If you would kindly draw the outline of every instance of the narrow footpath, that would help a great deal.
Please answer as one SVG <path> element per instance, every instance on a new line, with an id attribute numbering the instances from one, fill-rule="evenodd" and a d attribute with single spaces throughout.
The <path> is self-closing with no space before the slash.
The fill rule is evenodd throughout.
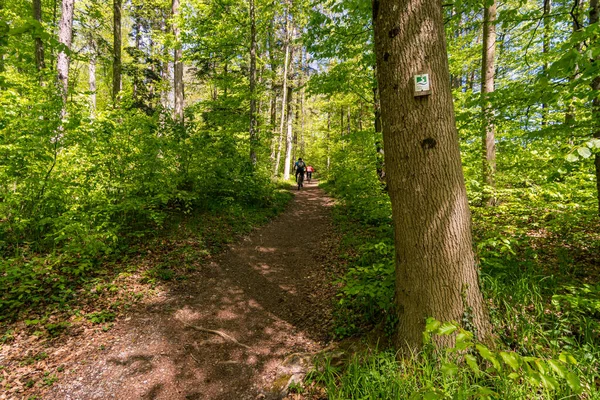
<path id="1" fill-rule="evenodd" d="M 145 302 L 135 313 L 116 325 L 111 333 L 114 339 L 103 351 L 78 360 L 72 360 L 63 378 L 52 389 L 48 399 L 166 399 L 222 399 L 233 400 L 281 398 L 281 365 L 290 355 L 318 351 L 324 347 L 331 318 L 332 291 L 326 259 L 328 237 L 331 233 L 330 207 L 332 202 L 314 182 L 300 191 L 294 191 L 294 198 L 286 211 L 269 224 L 253 231 L 182 282 L 172 284 L 163 295 Z"/>

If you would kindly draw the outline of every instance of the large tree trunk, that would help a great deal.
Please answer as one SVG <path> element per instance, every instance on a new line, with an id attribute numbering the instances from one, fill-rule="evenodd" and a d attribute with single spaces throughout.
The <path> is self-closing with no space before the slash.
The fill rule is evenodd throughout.
<path id="1" fill-rule="evenodd" d="M 74 6 L 75 0 L 63 0 L 61 16 L 59 23 L 59 42 L 68 49 L 71 49 Z M 58 81 L 63 101 L 63 105 L 62 116 L 65 114 L 68 91 L 69 67 L 70 61 L 69 56 L 63 50 L 58 54 L 57 61 L 57 69 Z"/>
<path id="2" fill-rule="evenodd" d="M 182 123 L 184 122 L 184 89 L 183 76 L 184 70 L 182 60 L 182 50 L 180 40 L 180 30 L 177 19 L 180 11 L 180 0 L 172 0 L 173 31 L 175 40 L 174 59 L 173 69 L 174 73 L 173 81 L 174 97 L 174 118 L 177 122 Z"/>
<path id="3" fill-rule="evenodd" d="M 122 48 L 121 19 L 122 0 L 113 0 L 113 83 L 112 92 L 113 102 L 117 102 L 118 95 L 121 90 L 121 76 L 122 64 L 121 60 Z"/>
<path id="4" fill-rule="evenodd" d="M 495 140 L 494 111 L 491 103 L 489 99 L 489 94 L 494 92 L 495 59 L 496 39 L 496 31 L 495 27 L 496 15 L 496 1 L 494 0 L 489 6 L 484 9 L 483 32 L 482 62 L 481 85 L 482 117 L 482 148 L 483 152 L 482 157 L 482 183 L 483 191 L 482 195 L 483 203 L 489 205 L 494 205 L 496 201 L 495 196 L 495 181 L 496 161 Z"/>
<path id="5" fill-rule="evenodd" d="M 594 78 L 591 85 L 596 94 L 592 101 L 592 107 L 594 130 L 594 137 L 600 139 L 600 96 L 597 95 L 600 91 L 600 75 Z M 590 26 L 598 23 L 600 11 L 598 7 L 598 0 L 591 0 L 590 3 L 589 22 Z M 600 216 L 600 153 L 595 153 L 595 164 L 596 180 L 598 196 L 598 211 Z M 600 61 L 600 57 L 596 57 L 596 59 L 592 62 L 597 63 Z"/>
<path id="6" fill-rule="evenodd" d="M 42 71 L 45 67 L 44 54 L 44 48 L 42 40 L 39 36 L 35 36 L 35 56 L 36 66 L 38 71 Z M 41 24 L 42 22 L 42 7 L 41 0 L 33 0 L 33 18 Z M 41 76 L 40 79 L 41 82 Z"/>
<path id="7" fill-rule="evenodd" d="M 283 74 L 282 97 L 281 108 L 280 125 L 276 159 L 274 169 L 274 176 L 277 177 L 279 173 L 279 169 L 283 142 L 283 137 L 286 113 L 287 97 L 288 71 L 291 50 L 290 47 L 290 32 L 288 11 L 286 9 L 285 16 L 285 30 L 284 34 L 285 36 L 284 41 L 285 53 L 283 69 Z"/>
<path id="8" fill-rule="evenodd" d="M 375 42 L 389 192 L 391 200 L 395 230 L 396 265 L 396 307 L 399 320 L 396 344 L 403 351 L 421 348 L 426 317 L 433 317 L 443 321 L 464 321 L 465 327 L 475 332 L 480 340 L 490 335 L 490 326 L 479 286 L 477 270 L 472 246 L 471 219 L 462 169 L 451 91 L 441 3 L 434 1 L 404 0 L 374 0 Z M 423 71 L 429 72 L 432 95 L 414 97 L 414 75 Z"/>
<path id="9" fill-rule="evenodd" d="M 249 128 L 250 144 L 250 159 L 252 164 L 256 165 L 257 161 L 258 134 L 257 131 L 256 104 L 256 31 L 255 8 L 254 0 L 249 0 L 250 24 L 251 22 L 250 31 L 250 74 L 249 78 L 250 94 L 250 124 Z"/>

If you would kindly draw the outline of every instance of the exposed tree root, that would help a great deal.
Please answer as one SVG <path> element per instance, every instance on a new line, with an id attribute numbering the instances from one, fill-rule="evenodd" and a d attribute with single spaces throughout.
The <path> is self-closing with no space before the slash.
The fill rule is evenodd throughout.
<path id="1" fill-rule="evenodd" d="M 223 332 L 202 327 L 189 324 L 184 321 L 180 319 L 178 319 L 179 321 L 187 327 L 198 331 L 213 334 L 221 337 L 226 340 L 236 344 L 247 349 L 251 349 L 250 347 L 242 343 L 241 343 L 234 338 L 227 334 Z"/>

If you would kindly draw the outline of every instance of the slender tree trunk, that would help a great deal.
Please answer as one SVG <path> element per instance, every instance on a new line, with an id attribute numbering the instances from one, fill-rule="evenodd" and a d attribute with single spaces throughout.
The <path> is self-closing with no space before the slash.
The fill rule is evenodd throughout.
<path id="1" fill-rule="evenodd" d="M 487 338 L 491 330 L 478 282 L 477 270 L 472 246 L 471 219 L 462 169 L 451 91 L 441 2 L 424 2 L 417 0 L 374 0 L 375 44 L 387 165 L 387 180 L 392 207 L 395 230 L 396 268 L 396 309 L 399 320 L 396 345 L 405 352 L 421 348 L 426 317 L 434 317 L 441 321 L 462 321 L 466 328 L 475 332 L 479 339 Z M 415 73 L 428 71 L 432 95 L 414 97 Z M 454 338 L 444 337 L 441 344 L 451 344 Z"/>
<path id="2" fill-rule="evenodd" d="M 38 72 L 42 71 L 45 67 L 44 54 L 44 48 L 42 40 L 39 36 L 36 35 L 35 40 L 35 57 L 36 65 Z M 42 7 L 41 0 L 33 0 L 33 18 L 41 24 L 42 22 Z M 40 83 L 42 82 L 42 78 L 40 76 Z"/>
<path id="3" fill-rule="evenodd" d="M 291 50 L 290 47 L 290 31 L 288 11 L 286 9 L 285 16 L 284 46 L 285 58 L 284 56 L 283 75 L 282 94 L 281 111 L 280 124 L 277 154 L 274 169 L 274 176 L 277 177 L 279 173 L 279 169 L 283 142 L 283 137 L 286 113 L 287 98 L 288 70 L 291 56 L 290 55 Z"/>
<path id="4" fill-rule="evenodd" d="M 327 123 L 327 134 L 326 138 L 327 144 L 327 159 L 326 166 L 328 175 L 329 175 L 331 163 L 331 114 L 332 113 L 328 112 Z"/>
<path id="5" fill-rule="evenodd" d="M 483 203 L 489 205 L 494 205 L 496 201 L 495 196 L 495 179 L 496 161 L 495 140 L 494 111 L 489 96 L 494 90 L 495 64 L 496 34 L 495 24 L 496 18 L 496 1 L 493 0 L 491 4 L 484 9 L 482 58 L 481 89 L 482 111 L 482 148 L 483 152 L 482 157 L 482 175 L 483 191 L 482 195 Z"/>
<path id="6" fill-rule="evenodd" d="M 71 49 L 74 8 L 75 0 L 62 0 L 62 11 L 59 26 L 59 42 L 68 49 Z M 68 55 L 63 50 L 58 54 L 57 61 L 57 69 L 58 81 L 61 92 L 63 103 L 62 115 L 64 116 L 66 112 L 66 106 L 68 91 L 69 68 L 70 60 Z"/>
<path id="7" fill-rule="evenodd" d="M 250 20 L 251 24 L 250 29 L 250 73 L 249 79 L 250 93 L 250 125 L 249 129 L 250 143 L 250 160 L 255 166 L 257 162 L 257 150 L 259 142 L 257 133 L 256 104 L 256 31 L 255 8 L 254 0 L 249 0 L 250 16 Z"/>
<path id="8" fill-rule="evenodd" d="M 135 40 L 135 44 L 136 52 L 134 57 L 134 61 L 137 65 L 140 61 L 138 55 L 141 51 L 141 21 L 139 15 L 135 14 L 134 18 Z M 138 103 L 138 98 L 139 94 L 140 84 L 139 74 L 136 72 L 133 77 L 133 96 L 134 102 Z"/>
<path id="9" fill-rule="evenodd" d="M 272 136 L 271 145 L 271 151 L 270 158 L 272 163 L 274 164 L 276 155 L 277 134 L 276 130 L 277 108 L 276 77 L 276 68 L 274 48 L 272 33 L 274 30 L 274 19 L 271 19 L 270 28 L 267 33 L 267 43 L 269 51 L 270 66 L 271 72 L 271 98 L 270 121 L 270 128 Z"/>
<path id="10" fill-rule="evenodd" d="M 121 90 L 122 50 L 121 16 L 122 6 L 122 0 L 113 0 L 113 77 L 112 98 L 115 103 L 118 99 L 118 95 Z"/>
<path id="11" fill-rule="evenodd" d="M 286 147 L 286 152 L 284 170 L 284 180 L 288 180 L 290 176 L 291 157 L 293 145 L 293 115 L 292 92 L 293 92 L 292 88 L 288 86 L 287 107 L 287 124 Z"/>
<path id="12" fill-rule="evenodd" d="M 347 111 L 347 134 L 350 135 L 351 131 L 351 108 L 352 107 L 348 106 Z"/>
<path id="13" fill-rule="evenodd" d="M 592 106 L 594 137 L 600 139 L 600 96 L 596 95 L 600 92 L 600 74 L 593 79 L 591 86 L 596 93 L 592 101 Z M 590 26 L 598 23 L 599 19 L 600 10 L 598 6 L 598 0 L 591 0 L 590 3 L 589 22 Z M 595 164 L 596 180 L 598 196 L 598 211 L 600 216 L 600 153 L 595 153 Z M 600 62 L 600 56 L 597 56 L 593 61 L 594 65 Z M 598 38 L 594 38 L 597 42 Z"/>
<path id="14" fill-rule="evenodd" d="M 174 118 L 178 123 L 183 124 L 184 120 L 184 84 L 183 79 L 184 67 L 182 61 L 182 50 L 180 40 L 180 30 L 177 19 L 180 11 L 180 0 L 174 0 L 172 1 L 173 31 L 175 40 L 174 59 L 173 69 L 174 73 L 173 87 L 174 91 Z"/>
<path id="15" fill-rule="evenodd" d="M 95 118 L 96 110 L 96 57 L 95 46 L 91 46 L 91 51 L 89 57 L 89 75 L 88 80 L 90 96 L 89 98 L 90 104 L 90 118 Z"/>
<path id="16" fill-rule="evenodd" d="M 574 0 L 574 2 L 571 14 L 572 20 L 572 33 L 574 34 L 578 32 L 582 29 L 582 23 L 581 19 L 582 13 L 582 5 L 580 0 Z M 573 128 L 575 124 L 575 119 L 573 102 L 574 98 L 571 98 L 570 102 L 567 106 L 565 117 L 565 125 L 570 128 Z M 574 67 L 574 72 L 570 78 L 571 82 L 577 79 L 579 75 L 579 67 L 577 63 Z M 580 53 L 582 49 L 582 44 L 578 42 L 575 46 L 575 50 Z"/>
<path id="17" fill-rule="evenodd" d="M 543 22 L 544 26 L 543 37 L 542 49 L 544 57 L 548 57 L 547 56 L 550 50 L 551 28 L 551 23 L 550 16 L 552 5 L 552 0 L 543 0 Z M 542 104 L 542 120 L 541 125 L 546 127 L 548 116 L 548 104 L 544 102 Z M 548 68 L 548 63 L 547 59 L 544 59 L 543 68 L 543 74 L 546 75 Z"/>

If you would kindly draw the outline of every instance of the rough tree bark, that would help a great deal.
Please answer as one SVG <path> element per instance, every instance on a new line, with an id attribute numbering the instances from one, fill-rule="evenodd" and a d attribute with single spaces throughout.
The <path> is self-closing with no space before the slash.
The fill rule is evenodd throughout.
<path id="1" fill-rule="evenodd" d="M 43 43 L 41 37 L 36 35 L 35 40 L 35 55 L 36 67 L 38 71 L 42 71 L 45 67 L 44 54 L 44 48 Z M 33 0 L 33 18 L 41 24 L 42 22 L 42 7 L 41 0 Z M 41 76 L 40 79 L 41 82 Z"/>
<path id="2" fill-rule="evenodd" d="M 113 81 L 112 94 L 113 102 L 117 102 L 118 95 L 121 90 L 122 50 L 121 16 L 122 4 L 122 0 L 113 0 Z"/>
<path id="3" fill-rule="evenodd" d="M 250 159 L 253 165 L 257 164 L 258 133 L 257 130 L 256 105 L 256 30 L 255 7 L 254 0 L 249 0 L 249 9 L 251 26 L 250 27 L 250 68 L 249 75 L 250 103 L 250 124 L 249 128 L 250 144 Z"/>
<path id="4" fill-rule="evenodd" d="M 68 49 L 71 49 L 74 8 L 75 0 L 62 0 L 62 10 L 59 25 L 59 42 Z M 70 61 L 69 57 L 63 50 L 58 54 L 57 61 L 57 73 L 59 88 L 60 88 L 63 102 L 62 116 L 65 114 L 68 91 L 69 67 Z"/>
<path id="5" fill-rule="evenodd" d="M 444 321 L 465 321 L 466 328 L 474 331 L 480 340 L 490 335 L 490 326 L 478 282 L 478 275 L 472 246 L 471 221 L 462 168 L 449 79 L 449 73 L 441 2 L 428 0 L 374 0 L 375 43 L 389 192 L 391 200 L 395 230 L 396 265 L 396 304 L 399 321 L 395 344 L 404 352 L 420 348 L 426 318 L 431 316 Z M 414 97 L 414 74 L 428 70 L 433 93 L 427 96 Z"/>
<path id="6" fill-rule="evenodd" d="M 495 139 L 494 112 L 489 96 L 494 90 L 495 66 L 496 34 L 496 1 L 494 0 L 489 6 L 484 8 L 483 33 L 481 87 L 482 115 L 482 185 L 483 189 L 482 198 L 483 203 L 490 206 L 495 205 L 496 201 L 495 194 L 495 183 L 496 161 Z"/>
<path id="7" fill-rule="evenodd" d="M 174 74 L 173 78 L 174 100 L 174 118 L 178 123 L 183 124 L 184 120 L 184 88 L 183 75 L 182 50 L 180 42 L 180 30 L 177 19 L 180 11 L 180 0 L 172 0 L 172 16 L 174 20 L 172 28 L 175 40 L 174 59 L 173 68 Z"/>

